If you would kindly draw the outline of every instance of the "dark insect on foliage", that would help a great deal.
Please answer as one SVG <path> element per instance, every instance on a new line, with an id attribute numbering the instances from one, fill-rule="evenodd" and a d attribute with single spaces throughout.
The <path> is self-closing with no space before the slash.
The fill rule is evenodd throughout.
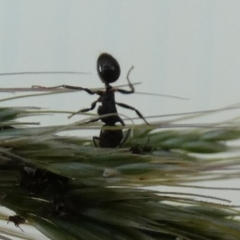
<path id="1" fill-rule="evenodd" d="M 7 223 L 12 222 L 13 222 L 15 226 L 21 229 L 21 231 L 22 231 L 24 232 L 22 228 L 18 225 L 23 224 L 27 221 L 24 219 L 24 218 L 18 215 L 13 215 L 15 216 L 9 216 L 8 221 Z"/>
<path id="2" fill-rule="evenodd" d="M 97 61 L 97 68 L 98 74 L 100 78 L 105 85 L 105 91 L 100 91 L 96 92 L 100 97 L 96 101 L 92 103 L 91 108 L 87 109 L 80 110 L 80 112 L 87 111 L 94 109 L 97 102 L 101 102 L 102 104 L 98 109 L 98 114 L 100 118 L 95 120 L 100 120 L 106 124 L 101 129 L 99 137 L 93 137 L 93 141 L 95 146 L 97 146 L 96 139 L 99 143 L 99 147 L 106 148 L 110 148 L 121 147 L 127 139 L 129 135 L 130 131 L 128 131 L 123 139 L 123 131 L 120 129 L 106 129 L 108 126 L 113 127 L 119 121 L 123 126 L 125 125 L 123 121 L 117 113 L 116 105 L 129 109 L 134 110 L 140 118 L 142 118 L 148 125 L 148 123 L 142 115 L 138 110 L 128 105 L 121 103 L 116 103 L 114 92 L 118 92 L 126 94 L 134 93 L 134 89 L 133 85 L 129 82 L 129 75 L 133 67 L 129 71 L 127 77 L 130 89 L 129 91 L 112 87 L 109 83 L 115 82 L 119 78 L 120 74 L 120 67 L 116 59 L 106 53 L 102 53 L 99 57 Z M 106 114 L 115 114 L 110 116 L 102 117 L 102 116 Z"/>
<path id="3" fill-rule="evenodd" d="M 138 110 L 131 106 L 123 103 L 119 103 L 115 101 L 115 92 L 119 92 L 123 94 L 130 94 L 135 92 L 135 90 L 129 79 L 129 75 L 133 67 L 129 71 L 127 75 L 127 79 L 130 90 L 126 90 L 112 87 L 110 84 L 118 80 L 120 76 L 121 71 L 120 66 L 116 59 L 107 53 L 103 53 L 98 57 L 97 64 L 97 71 L 99 76 L 101 80 L 105 85 L 105 90 L 96 90 L 96 91 L 86 88 L 76 86 L 64 85 L 53 87 L 48 88 L 39 86 L 38 87 L 45 89 L 63 88 L 75 90 L 82 90 L 86 92 L 91 95 L 97 94 L 99 96 L 98 99 L 91 103 L 91 107 L 82 109 L 75 113 L 69 116 L 69 118 L 77 114 L 78 113 L 91 111 L 96 107 L 97 103 L 101 103 L 97 110 L 99 117 L 93 120 L 88 121 L 91 122 L 95 122 L 101 120 L 107 126 L 113 127 L 118 122 L 123 126 L 125 125 L 124 122 L 118 114 L 116 106 L 117 105 L 121 107 L 135 111 L 138 116 L 144 120 L 147 125 L 148 123 L 141 113 Z M 95 140 L 99 140 L 99 147 L 109 147 L 114 148 L 122 145 L 123 137 L 122 130 L 107 130 L 101 129 L 99 137 L 94 137 L 93 140 L 96 147 L 97 145 Z M 103 116 L 107 114 L 109 116 Z"/>
<path id="4" fill-rule="evenodd" d="M 89 108 L 84 108 L 73 114 L 69 116 L 69 118 L 79 113 L 91 111 L 96 107 L 97 103 L 101 103 L 97 110 L 99 117 L 93 120 L 88 121 L 91 122 L 95 122 L 101 120 L 107 126 L 114 126 L 118 121 L 122 126 L 126 125 L 118 114 L 116 106 L 117 105 L 121 107 L 135 111 L 138 116 L 144 120 L 147 125 L 148 123 L 141 113 L 138 110 L 131 106 L 123 103 L 119 103 L 115 101 L 115 92 L 119 92 L 123 94 L 130 94 L 135 92 L 135 90 L 129 79 L 129 75 L 133 67 L 129 71 L 127 75 L 127 79 L 130 90 L 121 89 L 112 87 L 110 84 L 118 80 L 120 76 L 121 71 L 120 66 L 117 60 L 108 53 L 103 53 L 98 57 L 97 64 L 97 71 L 99 76 L 101 80 L 105 85 L 105 90 L 92 90 L 87 88 L 75 86 L 66 85 L 62 85 L 53 87 L 34 86 L 43 89 L 50 89 L 63 88 L 75 90 L 82 90 L 86 92 L 91 95 L 97 94 L 99 96 L 98 99 L 93 102 Z M 114 130 L 108 131 L 101 129 L 99 137 L 94 137 L 93 140 L 96 147 L 96 140 L 99 140 L 99 147 L 118 147 L 122 145 L 123 137 L 123 133 L 118 130 Z M 116 137 L 114 141 L 111 140 Z M 109 116 L 103 116 L 107 114 Z"/>

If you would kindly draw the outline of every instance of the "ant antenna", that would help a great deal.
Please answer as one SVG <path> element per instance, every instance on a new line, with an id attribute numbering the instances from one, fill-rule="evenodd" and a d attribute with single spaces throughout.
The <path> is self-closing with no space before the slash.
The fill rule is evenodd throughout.
<path id="1" fill-rule="evenodd" d="M 182 97 L 178 96 L 163 94 L 152 93 L 144 92 L 135 92 L 135 94 L 141 94 L 145 95 L 160 96 L 165 97 L 178 99 L 183 100 L 189 100 L 189 98 Z M 127 78 L 129 85 L 131 89 L 135 89 L 134 88 L 132 84 L 129 79 L 130 74 L 134 67 L 133 65 L 129 70 L 127 74 Z"/>
<path id="2" fill-rule="evenodd" d="M 130 83 L 129 77 L 131 72 L 134 68 L 134 66 L 132 66 L 129 70 L 127 74 L 127 77 L 126 77 L 128 81 L 129 85 L 132 90 L 134 90 L 134 88 L 131 82 Z"/>

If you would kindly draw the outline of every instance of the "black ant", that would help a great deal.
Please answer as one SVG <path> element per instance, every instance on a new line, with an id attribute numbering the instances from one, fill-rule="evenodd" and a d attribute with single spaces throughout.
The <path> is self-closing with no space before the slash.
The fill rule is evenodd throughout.
<path id="1" fill-rule="evenodd" d="M 135 92 L 134 88 L 129 79 L 129 75 L 133 68 L 133 67 L 128 71 L 127 78 L 130 90 L 126 90 L 112 87 L 110 84 L 118 80 L 121 71 L 120 66 L 116 59 L 109 54 L 103 53 L 98 57 L 97 64 L 97 71 L 99 76 L 101 80 L 105 85 L 105 91 L 98 90 L 96 91 L 81 87 L 66 85 L 57 86 L 48 88 L 48 89 L 59 88 L 63 88 L 75 90 L 83 90 L 92 95 L 96 94 L 100 97 L 92 103 L 90 108 L 86 108 L 82 109 L 75 113 L 69 116 L 69 118 L 79 113 L 83 112 L 87 112 L 94 109 L 99 101 L 102 104 L 98 107 L 98 111 L 99 118 L 88 121 L 93 122 L 100 120 L 105 123 L 104 127 L 114 127 L 117 122 L 120 122 L 123 126 L 125 125 L 123 121 L 119 115 L 118 116 L 116 105 L 125 108 L 135 111 L 138 116 L 144 120 L 147 125 L 148 123 L 141 113 L 133 107 L 123 103 L 119 103 L 115 101 L 115 97 L 114 93 L 119 92 L 125 94 L 130 94 Z M 121 129 L 117 129 L 109 130 L 102 128 L 99 137 L 93 137 L 94 144 L 97 146 L 96 141 L 97 139 L 99 142 L 99 147 L 113 147 L 121 146 L 126 140 L 126 139 L 122 141 L 123 137 L 123 133 Z M 110 115 L 111 116 L 105 116 L 103 115 Z M 46 88 L 45 86 L 40 88 Z M 129 133 L 126 134 L 128 137 Z"/>
<path id="2" fill-rule="evenodd" d="M 15 216 L 9 216 L 8 221 L 7 223 L 12 222 L 13 222 L 16 227 L 20 228 L 22 232 L 24 232 L 22 228 L 18 225 L 23 224 L 27 221 L 25 219 L 18 215 L 13 215 Z"/>

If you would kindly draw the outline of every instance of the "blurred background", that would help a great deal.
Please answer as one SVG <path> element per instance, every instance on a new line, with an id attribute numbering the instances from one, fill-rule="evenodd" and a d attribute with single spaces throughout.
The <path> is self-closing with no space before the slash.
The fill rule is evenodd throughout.
<path id="1" fill-rule="evenodd" d="M 240 1 L 234 0 L 151 0 L 147 1 L 139 0 L 77 0 L 5 1 L 1 0 L 0 11 L 0 73 L 34 71 L 77 71 L 90 73 L 79 75 L 28 75 L 0 76 L 1 88 L 12 87 L 30 87 L 34 85 L 52 86 L 64 84 L 73 85 L 91 88 L 104 87 L 96 72 L 96 60 L 103 51 L 111 54 L 119 61 L 121 68 L 121 77 L 114 85 L 127 84 L 126 75 L 131 66 L 135 67 L 130 76 L 131 82 L 141 82 L 136 88 L 136 92 L 146 92 L 162 94 L 167 94 L 189 98 L 189 100 L 182 100 L 170 98 L 136 94 L 126 95 L 116 94 L 117 101 L 126 103 L 135 107 L 145 116 L 158 115 L 215 109 L 232 105 L 240 102 L 239 88 L 240 64 Z M 0 107 L 7 106 L 37 106 L 47 109 L 76 111 L 89 106 L 98 97 L 89 95 L 84 92 L 71 93 L 20 99 L 0 103 Z M 80 120 L 81 116 L 77 115 L 69 120 L 65 114 L 60 115 L 52 115 L 30 120 L 39 122 L 43 125 L 64 124 Z M 229 119 L 240 116 L 238 109 L 199 119 L 191 119 L 188 123 L 207 123 Z M 239 192 L 218 192 L 213 190 L 204 193 L 222 197 L 227 194 L 234 204 L 239 204 Z M 239 180 L 219 182 L 218 186 L 223 186 L 239 187 Z M 119 108 L 119 112 L 131 117 L 136 117 L 135 112 Z M 16 95 L 12 93 L 1 93 L 1 98 L 12 97 Z M 206 187 L 215 183 L 204 183 Z M 200 190 L 191 190 L 198 193 Z"/>

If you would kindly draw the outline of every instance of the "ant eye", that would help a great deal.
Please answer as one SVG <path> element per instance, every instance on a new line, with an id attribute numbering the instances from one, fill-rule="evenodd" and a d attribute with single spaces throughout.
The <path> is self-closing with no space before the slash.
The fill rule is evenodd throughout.
<path id="1" fill-rule="evenodd" d="M 110 55 L 106 53 L 104 53 L 100 55 L 97 61 L 97 68 L 98 74 L 101 80 L 106 84 L 108 84 L 114 82 L 119 78 L 120 74 L 120 67 L 116 59 L 115 59 Z"/>

